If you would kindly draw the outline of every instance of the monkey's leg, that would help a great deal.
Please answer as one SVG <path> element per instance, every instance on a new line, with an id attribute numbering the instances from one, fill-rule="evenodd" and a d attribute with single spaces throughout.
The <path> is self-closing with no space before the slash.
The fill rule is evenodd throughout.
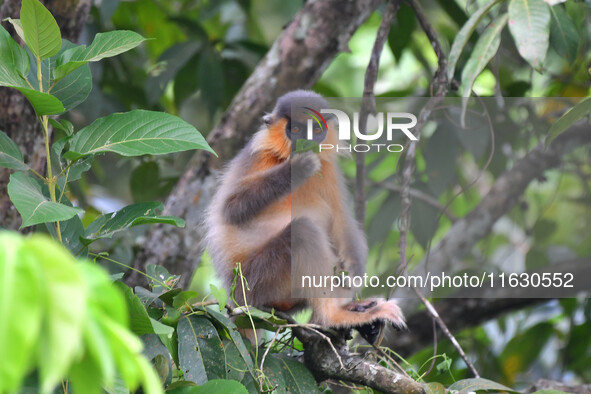
<path id="1" fill-rule="evenodd" d="M 246 291 L 246 298 L 249 305 L 261 307 L 270 306 L 280 310 L 289 310 L 299 304 L 303 304 L 303 300 L 291 299 L 291 246 L 292 222 L 276 236 L 247 258 L 243 263 L 243 273 L 250 289 Z M 245 304 L 239 279 L 235 297 L 238 303 Z"/>
<path id="2" fill-rule="evenodd" d="M 391 300 L 389 301 L 379 300 L 376 305 L 362 311 L 350 310 L 351 306 L 350 304 L 343 305 L 343 299 L 327 298 L 318 298 L 313 300 L 314 310 L 314 321 L 324 325 L 335 327 L 355 327 L 381 320 L 390 321 L 394 326 L 401 327 L 405 327 L 403 314 L 397 304 Z"/>

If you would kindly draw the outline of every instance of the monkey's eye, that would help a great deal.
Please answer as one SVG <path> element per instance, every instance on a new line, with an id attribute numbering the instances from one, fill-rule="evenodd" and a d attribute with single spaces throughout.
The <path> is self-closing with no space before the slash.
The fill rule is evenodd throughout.
<path id="1" fill-rule="evenodd" d="M 317 126 L 318 127 L 314 127 L 313 130 L 313 131 L 315 134 L 319 134 L 323 131 L 322 130 L 321 128 Z"/>
<path id="2" fill-rule="evenodd" d="M 291 128 L 292 133 L 295 133 L 296 134 L 300 132 L 300 127 L 296 126 L 295 126 Z"/>

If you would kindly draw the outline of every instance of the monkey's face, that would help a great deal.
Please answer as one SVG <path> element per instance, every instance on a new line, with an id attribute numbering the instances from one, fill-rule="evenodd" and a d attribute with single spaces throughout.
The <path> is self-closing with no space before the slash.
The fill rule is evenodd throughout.
<path id="1" fill-rule="evenodd" d="M 309 122 L 307 119 L 287 119 L 285 129 L 285 133 L 288 139 L 291 141 L 292 151 L 296 150 L 297 142 L 299 139 L 313 141 L 317 143 L 321 143 L 326 139 L 328 131 L 325 126 L 316 122 L 311 118 Z"/>

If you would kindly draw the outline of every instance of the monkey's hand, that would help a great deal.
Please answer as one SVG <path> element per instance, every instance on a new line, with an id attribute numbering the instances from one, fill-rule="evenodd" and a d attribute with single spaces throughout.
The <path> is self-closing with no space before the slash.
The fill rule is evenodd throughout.
<path id="1" fill-rule="evenodd" d="M 291 168 L 291 181 L 292 187 L 299 187 L 308 179 L 319 171 L 321 167 L 321 163 L 320 159 L 316 153 L 310 151 L 308 152 L 296 154 L 290 159 L 289 164 Z"/>

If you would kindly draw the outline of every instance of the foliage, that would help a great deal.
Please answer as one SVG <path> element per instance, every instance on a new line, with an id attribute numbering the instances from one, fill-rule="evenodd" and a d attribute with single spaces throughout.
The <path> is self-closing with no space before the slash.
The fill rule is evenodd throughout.
<path id="1" fill-rule="evenodd" d="M 0 392 L 16 392 L 23 383 L 24 378 L 34 372 L 38 378 L 40 392 L 49 393 L 64 379 L 69 380 L 76 393 L 101 393 L 101 387 L 113 385 L 116 378 L 120 378 L 131 390 L 141 384 L 147 393 L 157 393 L 162 391 L 157 377 L 147 359 L 141 354 L 142 344 L 129 330 L 129 321 L 123 297 L 102 269 L 88 261 L 77 262 L 64 248 L 44 235 L 35 235 L 29 238 L 2 231 L 0 237 L 0 317 L 0 348 L 5 359 L 0 370 Z"/>

